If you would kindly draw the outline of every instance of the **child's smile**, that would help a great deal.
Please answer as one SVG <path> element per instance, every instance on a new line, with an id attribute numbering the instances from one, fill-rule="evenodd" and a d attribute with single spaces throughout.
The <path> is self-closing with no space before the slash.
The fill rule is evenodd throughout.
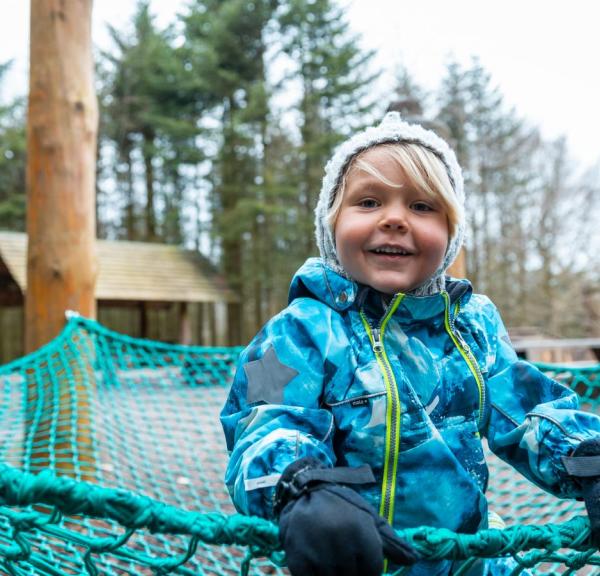
<path id="1" fill-rule="evenodd" d="M 440 202 L 431 198 L 408 182 L 401 167 L 388 156 L 385 150 L 373 148 L 363 154 L 362 158 L 376 169 L 389 183 L 383 182 L 380 178 L 356 168 L 351 168 L 346 178 L 346 186 L 340 211 L 335 226 L 335 238 L 338 257 L 343 267 L 354 280 L 372 287 L 386 294 L 411 291 L 429 279 L 441 265 L 447 248 L 449 231 L 447 215 Z"/>
<path id="2" fill-rule="evenodd" d="M 414 251 L 401 245 L 385 245 L 371 249 L 371 252 L 377 255 L 389 257 L 393 259 L 397 258 L 401 258 L 413 255 Z"/>

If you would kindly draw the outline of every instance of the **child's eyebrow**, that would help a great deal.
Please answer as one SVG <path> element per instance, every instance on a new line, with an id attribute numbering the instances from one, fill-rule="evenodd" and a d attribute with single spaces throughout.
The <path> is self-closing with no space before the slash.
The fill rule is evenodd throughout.
<path id="1" fill-rule="evenodd" d="M 363 196 L 366 194 L 373 194 L 381 191 L 381 187 L 377 187 L 377 182 L 368 181 L 357 185 L 347 187 L 346 191 L 346 195 L 349 197 Z"/>
<path id="2" fill-rule="evenodd" d="M 366 190 L 370 191 L 387 192 L 391 189 L 397 190 L 413 188 L 410 182 L 392 182 L 394 181 L 385 182 L 373 175 L 364 172 L 364 177 L 359 178 L 361 179 L 353 182 L 347 182 L 346 187 L 346 191 L 350 193 L 360 193 Z"/>

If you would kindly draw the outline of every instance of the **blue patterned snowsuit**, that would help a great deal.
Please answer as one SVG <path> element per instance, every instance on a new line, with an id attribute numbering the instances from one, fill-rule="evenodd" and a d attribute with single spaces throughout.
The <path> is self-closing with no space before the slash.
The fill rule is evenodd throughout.
<path id="1" fill-rule="evenodd" d="M 378 483 L 360 487 L 357 491 L 397 529 L 423 525 L 443 527 L 460 532 L 474 532 L 487 526 L 486 486 L 489 479 L 480 437 L 486 436 L 491 449 L 536 484 L 561 497 L 580 497 L 580 489 L 566 473 L 561 460 L 583 440 L 600 433 L 600 416 L 579 411 L 576 395 L 517 357 L 496 309 L 487 297 L 473 294 L 468 281 L 450 281 L 444 293 L 423 297 L 398 294 L 388 304 L 370 288 L 360 287 L 330 269 L 315 257 L 306 262 L 292 280 L 289 306 L 269 322 L 243 352 L 233 385 L 221 417 L 231 456 L 225 479 L 238 511 L 272 519 L 274 486 L 282 470 L 296 459 L 312 455 L 328 466 L 357 466 L 368 463 L 373 470 Z M 412 569 L 411 574 L 441 575 L 450 573 L 449 562 L 420 563 Z M 501 574 L 500 566 L 489 573 Z"/>

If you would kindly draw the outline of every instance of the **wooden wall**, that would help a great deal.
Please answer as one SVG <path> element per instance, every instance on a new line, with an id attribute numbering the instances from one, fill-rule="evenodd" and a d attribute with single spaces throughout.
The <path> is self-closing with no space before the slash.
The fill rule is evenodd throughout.
<path id="1" fill-rule="evenodd" d="M 24 310 L 22 306 L 0 306 L 0 365 L 24 355 Z"/>
<path id="2" fill-rule="evenodd" d="M 222 303 L 188 303 L 191 344 L 213 346 L 224 346 L 228 344 L 226 332 L 226 306 Z M 24 312 L 22 306 L 0 306 L 0 364 L 4 364 L 23 355 L 24 351 Z M 180 336 L 180 303 L 172 303 L 164 305 L 146 305 L 146 322 L 147 338 L 172 343 L 178 343 Z M 141 337 L 142 321 L 141 305 L 135 306 L 111 306 L 100 302 L 98 306 L 98 321 L 109 329 L 135 337 Z"/>

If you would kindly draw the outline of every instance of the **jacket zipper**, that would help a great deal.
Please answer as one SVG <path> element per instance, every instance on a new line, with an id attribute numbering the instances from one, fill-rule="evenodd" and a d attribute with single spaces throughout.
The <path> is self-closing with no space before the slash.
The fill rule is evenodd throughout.
<path id="1" fill-rule="evenodd" d="M 456 303 L 454 317 L 450 313 L 450 301 L 448 292 L 442 292 L 445 302 L 445 328 L 451 339 L 465 361 L 469 369 L 475 378 L 479 391 L 479 411 L 478 426 L 480 431 L 483 424 L 485 401 L 485 385 L 483 377 L 477 361 L 471 351 L 470 347 L 465 341 L 461 334 L 454 326 L 454 321 L 460 310 L 459 303 Z"/>
<path id="2" fill-rule="evenodd" d="M 386 389 L 387 404 L 386 413 L 386 433 L 385 456 L 382 486 L 382 493 L 379 514 L 393 526 L 394 506 L 397 468 L 400 449 L 400 428 L 401 406 L 399 395 L 393 371 L 385 350 L 384 343 L 385 329 L 389 320 L 399 305 L 404 296 L 399 294 L 394 298 L 386 311 L 377 328 L 372 327 L 363 310 L 360 311 L 360 316 L 371 343 L 377 361 L 384 378 Z"/>

